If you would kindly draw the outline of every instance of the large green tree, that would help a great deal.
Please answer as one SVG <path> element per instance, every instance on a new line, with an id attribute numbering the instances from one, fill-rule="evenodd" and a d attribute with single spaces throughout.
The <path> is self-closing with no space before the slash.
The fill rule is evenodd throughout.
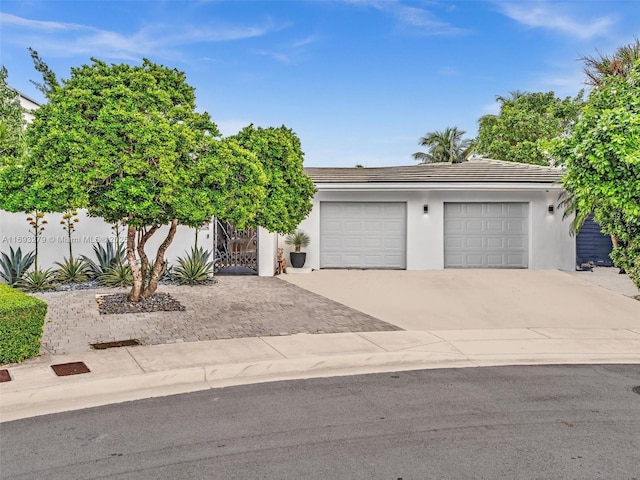
<path id="1" fill-rule="evenodd" d="M 543 165 L 548 165 L 553 162 L 549 150 L 549 142 L 554 139 L 569 134 L 578 119 L 583 103 L 582 93 L 573 98 L 568 97 L 564 99 L 557 98 L 553 92 L 544 93 L 540 92 L 535 93 L 515 91 L 508 97 L 497 96 L 496 100 L 500 103 L 500 112 L 496 115 L 486 115 L 480 118 L 478 135 L 475 147 L 476 152 L 487 157 L 500 160 Z"/>
<path id="2" fill-rule="evenodd" d="M 429 132 L 419 139 L 419 145 L 427 148 L 425 152 L 417 152 L 413 154 L 413 158 L 421 163 L 437 163 L 441 162 L 458 163 L 466 161 L 472 152 L 473 143 L 471 139 L 465 139 L 464 136 L 466 132 L 455 127 L 447 127 L 443 130 Z"/>
<path id="3" fill-rule="evenodd" d="M 17 92 L 8 85 L 7 81 L 8 73 L 6 67 L 0 66 L 0 158 L 2 158 L 0 166 L 13 163 L 19 160 L 22 156 L 24 152 L 24 131 L 26 124 L 24 118 L 24 110 L 20 104 Z M 6 190 L 0 183 L 0 191 Z"/>
<path id="4" fill-rule="evenodd" d="M 292 233 L 303 219 L 307 217 L 312 208 L 311 200 L 316 192 L 313 182 L 303 171 L 303 154 L 299 139 L 292 130 L 284 126 L 263 128 L 250 125 L 229 139 L 236 141 L 239 145 L 255 154 L 267 177 L 265 206 L 256 214 L 256 224 L 265 228 L 270 231 L 285 234 Z"/>
<path id="5" fill-rule="evenodd" d="M 609 75 L 604 77 L 601 82 L 590 94 L 582 115 L 571 136 L 557 141 L 554 153 L 560 158 L 567 169 L 563 182 L 572 199 L 575 208 L 579 213 L 593 212 L 596 220 L 602 227 L 603 231 L 614 236 L 620 244 L 614 252 L 614 261 L 625 268 L 640 289 L 640 59 L 623 75 Z"/>
<path id="6" fill-rule="evenodd" d="M 220 141 L 218 129 L 208 115 L 196 112 L 194 89 L 188 85 L 183 73 L 145 60 L 140 66 L 109 64 L 93 59 L 91 64 L 72 69 L 70 78 L 51 88 L 47 93 L 49 101 L 36 112 L 36 118 L 27 131 L 29 153 L 22 161 L 2 165 L 1 174 L 7 188 L 0 200 L 0 208 L 12 211 L 38 210 L 48 212 L 63 212 L 73 208 L 87 208 L 91 215 L 104 218 L 109 223 L 122 222 L 127 228 L 127 259 L 135 280 L 128 300 L 137 301 L 152 295 L 166 266 L 164 257 L 179 224 L 198 226 L 220 211 L 239 223 L 253 223 L 265 197 L 266 177 L 255 156 L 232 140 Z M 163 224 L 168 226 L 167 234 L 155 254 L 153 272 L 147 277 L 149 261 L 144 246 Z"/>

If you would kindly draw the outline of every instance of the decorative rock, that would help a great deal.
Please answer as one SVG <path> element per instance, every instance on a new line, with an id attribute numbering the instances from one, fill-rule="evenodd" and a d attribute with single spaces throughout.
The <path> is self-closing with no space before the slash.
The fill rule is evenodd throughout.
<path id="1" fill-rule="evenodd" d="M 113 294 L 96 296 L 96 301 L 98 305 L 98 310 L 100 314 L 116 314 L 135 313 L 165 311 L 184 311 L 185 307 L 167 293 L 155 293 L 150 297 L 137 302 L 131 302 L 127 301 L 127 293 Z"/>

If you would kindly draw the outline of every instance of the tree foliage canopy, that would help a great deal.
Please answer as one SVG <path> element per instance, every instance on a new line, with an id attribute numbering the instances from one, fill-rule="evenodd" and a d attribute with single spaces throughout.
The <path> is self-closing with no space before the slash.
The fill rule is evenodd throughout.
<path id="1" fill-rule="evenodd" d="M 0 72 L 0 168 L 5 168 L 6 165 L 11 165 L 20 160 L 24 152 L 24 131 L 26 124 L 24 118 L 24 110 L 20 104 L 17 92 L 8 85 L 7 80 L 8 73 L 5 67 L 1 66 Z M 6 186 L 1 184 L 2 191 L 6 191 Z"/>
<path id="2" fill-rule="evenodd" d="M 39 71 L 50 74 L 45 79 L 49 101 L 36 112 L 36 118 L 27 131 L 29 154 L 18 161 L 4 163 L 0 173 L 6 187 L 0 200 L 0 208 L 11 211 L 63 212 L 70 209 L 87 208 L 90 214 L 112 223 L 121 222 L 127 226 L 127 260 L 135 278 L 130 300 L 138 300 L 152 294 L 165 267 L 164 254 L 172 240 L 178 223 L 196 227 L 214 216 L 239 225 L 261 225 L 272 231 L 290 232 L 310 211 L 314 185 L 302 170 L 302 153 L 298 139 L 289 129 L 246 129 L 234 138 L 220 140 L 218 130 L 207 113 L 196 113 L 194 89 L 187 84 L 184 73 L 144 60 L 142 65 L 108 64 L 93 58 L 91 64 L 72 69 L 70 78 L 58 84 L 46 65 L 40 65 Z M 170 225 L 169 232 L 155 256 L 153 274 L 147 279 L 148 260 L 143 246 L 161 225 Z"/>
<path id="3" fill-rule="evenodd" d="M 481 155 L 500 160 L 543 165 L 548 165 L 553 162 L 549 152 L 549 142 L 555 138 L 568 135 L 578 119 L 583 103 L 582 92 L 574 98 L 568 97 L 564 99 L 557 98 L 553 92 L 544 93 L 540 92 L 532 93 L 516 91 L 511 93 L 511 97 L 497 97 L 497 101 L 501 103 L 499 115 L 486 115 L 480 118 L 478 135 L 475 151 Z"/>
<path id="4" fill-rule="evenodd" d="M 315 188 L 312 180 L 303 172 L 303 153 L 301 149 L 300 141 L 293 131 L 284 126 L 263 128 L 250 125 L 231 138 L 244 148 L 255 154 L 267 177 L 265 205 L 257 214 L 255 223 L 270 231 L 285 234 L 293 232 L 302 220 L 307 217 L 312 207 L 311 200 L 315 193 Z"/>
<path id="5" fill-rule="evenodd" d="M 624 76 L 618 75 L 606 76 L 598 87 L 591 92 L 586 107 L 571 136 L 557 142 L 555 152 L 567 169 L 563 182 L 566 189 L 573 196 L 576 209 L 580 213 L 593 211 L 596 221 L 603 227 L 603 231 L 616 237 L 627 252 L 635 252 L 637 268 L 640 268 L 640 60 Z M 640 271 L 636 281 L 640 282 Z"/>

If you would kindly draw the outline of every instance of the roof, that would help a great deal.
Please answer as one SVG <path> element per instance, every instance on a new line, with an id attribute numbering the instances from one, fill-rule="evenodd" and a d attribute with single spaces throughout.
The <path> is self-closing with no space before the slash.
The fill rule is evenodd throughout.
<path id="1" fill-rule="evenodd" d="M 562 168 L 542 166 L 479 158 L 475 158 L 463 163 L 436 163 L 407 166 L 367 168 L 325 168 L 309 167 L 304 170 L 316 184 L 333 183 L 550 183 L 559 182 L 563 174 Z"/>

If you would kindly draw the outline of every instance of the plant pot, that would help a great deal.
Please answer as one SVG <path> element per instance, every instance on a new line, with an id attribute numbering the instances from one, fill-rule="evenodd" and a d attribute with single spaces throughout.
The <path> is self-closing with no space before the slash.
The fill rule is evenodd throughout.
<path id="1" fill-rule="evenodd" d="M 301 268 L 304 266 L 306 259 L 306 253 L 304 252 L 290 252 L 290 261 L 291 267 L 296 268 Z"/>

